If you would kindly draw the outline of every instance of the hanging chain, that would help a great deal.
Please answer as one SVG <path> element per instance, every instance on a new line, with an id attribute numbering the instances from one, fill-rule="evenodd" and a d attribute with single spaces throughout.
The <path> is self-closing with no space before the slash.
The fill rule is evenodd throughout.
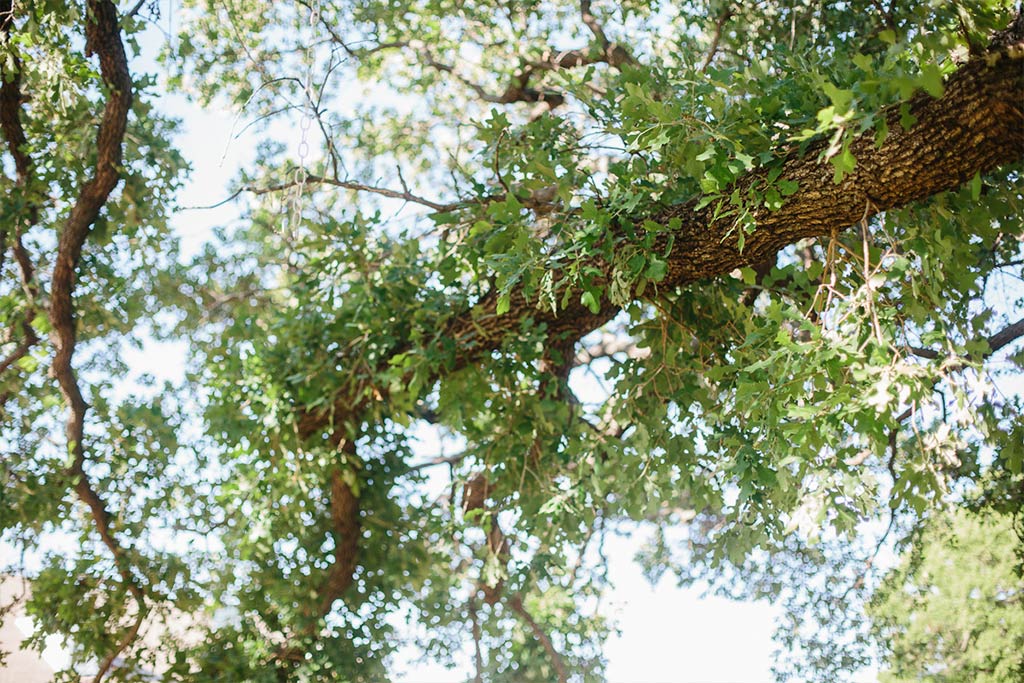
<path id="1" fill-rule="evenodd" d="M 308 21 L 311 33 L 304 52 L 304 63 L 306 70 L 303 83 L 302 93 L 303 99 L 302 116 L 300 120 L 300 141 L 297 148 L 298 164 L 292 179 L 293 186 L 290 215 L 286 221 L 286 236 L 290 241 L 301 222 L 302 214 L 302 201 L 308 174 L 306 166 L 310 150 L 308 135 L 314 118 L 317 114 L 314 103 L 313 75 L 315 64 L 315 40 L 321 12 L 319 0 L 314 0 L 309 7 L 310 11 Z"/>

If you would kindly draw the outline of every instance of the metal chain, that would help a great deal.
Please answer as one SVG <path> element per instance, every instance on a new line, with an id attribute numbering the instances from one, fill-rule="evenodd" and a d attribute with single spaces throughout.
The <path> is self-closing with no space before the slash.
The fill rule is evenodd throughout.
<path id="1" fill-rule="evenodd" d="M 308 21 L 311 33 L 304 52 L 304 62 L 306 69 L 302 92 L 303 100 L 302 116 L 300 122 L 300 141 L 297 148 L 298 164 L 293 176 L 293 186 L 290 215 L 286 221 L 286 235 L 290 241 L 301 222 L 302 214 L 302 200 L 308 175 L 306 164 L 310 149 L 308 138 L 313 119 L 317 114 L 314 108 L 313 73 L 315 65 L 315 51 L 314 44 L 321 13 L 320 0 L 314 0 L 310 7 L 310 12 Z"/>

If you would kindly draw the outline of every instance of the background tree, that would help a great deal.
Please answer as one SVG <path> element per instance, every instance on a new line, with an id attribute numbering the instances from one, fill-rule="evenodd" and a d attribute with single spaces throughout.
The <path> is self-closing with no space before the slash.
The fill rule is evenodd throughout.
<path id="1" fill-rule="evenodd" d="M 1019 558 L 1013 553 L 1018 541 L 1009 517 L 994 515 L 984 518 L 960 512 L 929 520 L 913 550 L 887 577 L 874 597 L 870 611 L 880 633 L 879 638 L 889 652 L 889 667 L 880 680 L 1003 681 L 1019 679 L 1024 673 L 1024 611 L 1020 607 L 1023 586 L 1018 572 Z"/>
<path id="2" fill-rule="evenodd" d="M 426 654 L 442 659 L 467 646 L 479 680 L 598 680 L 608 626 L 595 606 L 606 581 L 599 544 L 610 524 L 627 518 L 685 532 L 684 545 L 656 544 L 644 561 L 742 594 L 779 595 L 790 578 L 829 568 L 838 581 L 789 594 L 791 619 L 818 615 L 832 631 L 789 630 L 797 670 L 833 681 L 871 659 L 869 627 L 838 633 L 875 585 L 874 559 L 894 531 L 908 533 L 978 481 L 983 499 L 1020 486 L 1024 436 L 1019 393 L 1000 389 L 1021 370 L 1021 160 L 1024 153 L 1024 21 L 1008 2 L 689 3 L 189 2 L 175 19 L 182 31 L 165 57 L 178 87 L 206 102 L 232 102 L 268 139 L 237 183 L 244 219 L 221 230 L 190 263 L 181 263 L 165 223 L 183 163 L 165 143 L 170 127 L 144 98 L 153 81 L 130 72 L 132 42 L 155 6 L 41 2 L 3 5 L 2 128 L 7 145 L 0 300 L 6 328 L 1 372 L 4 542 L 37 557 L 67 535 L 76 540 L 42 556 L 30 610 L 47 633 L 68 633 L 105 676 L 116 660 L 165 668 L 171 680 L 381 680 L 399 637 L 387 617 L 405 609 L 430 632 Z M 124 390 L 120 348 L 152 337 L 188 340 L 192 367 L 182 385 Z M 194 614 L 194 630 L 148 646 L 138 635 L 172 611 Z M 425 432 L 455 449 L 423 462 L 413 452 Z M 286 121 L 299 136 L 298 165 L 275 135 Z"/>

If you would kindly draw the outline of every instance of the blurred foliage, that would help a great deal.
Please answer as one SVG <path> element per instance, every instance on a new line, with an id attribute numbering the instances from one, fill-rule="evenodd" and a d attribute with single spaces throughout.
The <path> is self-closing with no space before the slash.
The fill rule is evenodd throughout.
<path id="1" fill-rule="evenodd" d="M 925 523 L 906 558 L 887 575 L 873 597 L 868 611 L 878 638 L 887 654 L 886 667 L 879 679 L 886 682 L 915 681 L 974 681 L 979 683 L 1018 680 L 1024 677 L 1024 583 L 1021 576 L 1021 558 L 1013 519 L 1003 515 L 980 516 L 961 511 L 936 516 Z"/>

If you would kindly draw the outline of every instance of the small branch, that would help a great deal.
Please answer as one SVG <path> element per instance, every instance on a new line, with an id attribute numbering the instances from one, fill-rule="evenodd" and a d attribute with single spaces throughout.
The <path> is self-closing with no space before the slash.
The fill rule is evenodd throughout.
<path id="1" fill-rule="evenodd" d="M 595 534 L 598 525 L 603 516 L 597 514 L 592 522 L 588 527 L 580 546 L 579 553 L 569 573 L 569 579 L 566 588 L 570 590 L 574 590 L 579 571 L 583 566 L 586 554 L 590 543 Z"/>
<path id="2" fill-rule="evenodd" d="M 857 576 L 854 582 L 844 592 L 840 598 L 840 603 L 845 604 L 850 593 L 863 587 L 866 574 L 873 566 L 885 543 L 895 526 L 896 518 L 895 510 L 889 510 L 889 521 L 885 531 L 878 541 L 871 555 L 864 560 L 864 569 Z"/>
<path id="3" fill-rule="evenodd" d="M 23 320 L 21 324 L 24 336 L 21 342 L 4 358 L 0 362 L 0 376 L 11 366 L 29 353 L 31 349 L 39 340 L 37 335 L 28 320 Z"/>
<path id="4" fill-rule="evenodd" d="M 367 185 L 360 183 L 327 178 L 310 174 L 306 179 L 306 183 L 321 183 L 355 191 L 367 192 L 391 198 L 398 199 L 426 206 L 438 212 L 446 212 L 458 207 L 458 203 L 443 204 L 426 199 L 406 191 L 399 191 Z M 273 191 L 285 188 L 281 186 L 266 191 Z M 255 194 L 262 194 L 258 190 Z M 286 184 L 286 187 L 292 184 Z"/>
<path id="5" fill-rule="evenodd" d="M 897 29 L 892 13 L 893 7 L 891 4 L 890 8 L 886 9 L 881 1 L 882 0 L 871 0 L 878 13 L 883 19 L 887 27 L 893 29 Z"/>
<path id="6" fill-rule="evenodd" d="M 743 306 L 749 307 L 753 305 L 757 297 L 764 289 L 763 284 L 765 280 L 775 267 L 777 262 L 777 253 L 769 256 L 750 266 L 754 272 L 755 278 L 755 285 L 744 290 L 741 296 L 740 301 Z"/>
<path id="7" fill-rule="evenodd" d="M 635 59 L 624 46 L 609 42 L 603 30 L 590 10 L 590 1 L 582 0 L 581 5 L 581 17 L 598 41 L 600 50 L 596 51 L 589 48 L 560 51 L 548 49 L 539 60 L 529 61 L 520 58 L 521 67 L 512 80 L 500 94 L 494 94 L 482 85 L 463 76 L 454 65 L 439 60 L 423 42 L 418 40 L 382 43 L 365 49 L 358 49 L 348 45 L 325 19 L 321 20 L 332 40 L 350 56 L 357 59 L 388 49 L 411 49 L 423 65 L 451 76 L 470 89 L 483 101 L 498 104 L 527 103 L 542 103 L 553 109 L 566 102 L 564 94 L 555 90 L 544 90 L 530 87 L 529 83 L 536 72 L 573 68 L 599 63 L 606 63 L 614 67 L 627 63 L 634 63 Z M 301 4 L 306 4 L 305 0 L 300 0 Z"/>
<path id="8" fill-rule="evenodd" d="M 39 290 L 35 278 L 35 268 L 22 240 L 21 234 L 16 234 L 13 249 L 15 259 L 19 266 L 21 277 L 21 284 L 32 312 L 34 316 L 35 306 L 39 299 Z M 33 210 L 29 218 L 29 226 L 34 225 L 38 210 Z"/>
<path id="9" fill-rule="evenodd" d="M 123 16 L 126 18 L 132 18 L 136 16 L 141 10 L 145 4 L 152 0 L 137 0 L 136 4 Z"/>
<path id="10" fill-rule="evenodd" d="M 520 595 L 513 595 L 508 601 L 512 610 L 519 615 L 530 628 L 534 635 L 544 648 L 547 653 L 556 672 L 558 683 L 568 683 L 568 675 L 562 659 L 548 636 L 525 608 Z"/>
<path id="11" fill-rule="evenodd" d="M 0 64 L 0 128 L 8 150 L 15 162 L 16 186 L 26 192 L 32 180 L 34 163 L 27 151 L 27 139 L 21 120 L 21 108 L 23 100 L 21 89 L 22 68 L 16 52 L 11 52 L 9 58 L 13 70 L 9 72 Z M 27 302 L 21 323 L 23 339 L 0 363 L 0 375 L 26 355 L 40 341 L 31 323 L 36 313 L 35 303 L 38 293 L 34 275 L 34 266 L 22 240 L 22 234 L 38 222 L 39 205 L 30 196 L 25 218 L 15 222 L 12 246 L 14 258 L 19 267 L 21 283 Z M 4 44 L 8 42 L 14 19 L 13 0 L 1 0 L 0 5 L 0 30 Z M 6 254 L 7 226 L 3 226 L 0 236 L 0 271 Z M 5 392 L 0 398 L 0 405 L 5 404 L 9 394 Z"/>
<path id="12" fill-rule="evenodd" d="M 401 474 L 405 475 L 438 465 L 444 464 L 453 465 L 458 463 L 465 459 L 471 453 L 467 450 L 450 456 L 442 456 L 436 457 L 428 461 L 411 466 Z"/>
<path id="13" fill-rule="evenodd" d="M 433 425 L 439 423 L 440 417 L 436 411 L 421 400 L 409 411 L 409 415 Z"/>
<path id="14" fill-rule="evenodd" d="M 973 360 L 978 361 L 987 359 L 1004 347 L 1024 336 L 1024 318 L 1022 318 L 983 340 L 989 345 L 989 351 L 977 357 L 968 357 L 965 361 Z M 932 349 L 911 346 L 905 347 L 912 355 L 931 360 L 936 360 L 946 355 Z M 955 365 L 953 369 L 963 369 L 964 362 Z"/>
<path id="15" fill-rule="evenodd" d="M 302 184 L 316 184 L 329 185 L 346 189 L 374 194 L 394 199 L 398 199 L 426 206 L 440 213 L 450 211 L 463 205 L 462 202 L 443 204 L 420 197 L 409 192 L 377 187 L 351 181 L 344 181 L 311 174 L 307 174 Z M 293 180 L 264 187 L 248 186 L 240 188 L 223 200 L 211 205 L 183 207 L 183 210 L 209 210 L 225 205 L 244 193 L 250 193 L 258 196 L 283 191 L 299 185 L 299 181 Z"/>
<path id="16" fill-rule="evenodd" d="M 591 11 L 591 0 L 581 0 L 580 7 L 581 19 L 586 26 L 593 34 L 602 48 L 607 48 L 609 42 L 605 33 L 601 25 Z"/>
<path id="17" fill-rule="evenodd" d="M 701 72 L 705 72 L 717 54 L 725 25 L 733 15 L 735 10 L 734 6 L 730 3 L 726 7 L 717 20 L 715 25 L 710 48 L 700 68 Z"/>
<path id="18" fill-rule="evenodd" d="M 146 612 L 140 603 L 138 613 L 131 627 L 127 630 L 115 649 L 106 656 L 100 664 L 97 672 L 92 680 L 95 683 L 101 681 L 127 647 L 135 640 L 137 636 L 145 617 Z"/>

